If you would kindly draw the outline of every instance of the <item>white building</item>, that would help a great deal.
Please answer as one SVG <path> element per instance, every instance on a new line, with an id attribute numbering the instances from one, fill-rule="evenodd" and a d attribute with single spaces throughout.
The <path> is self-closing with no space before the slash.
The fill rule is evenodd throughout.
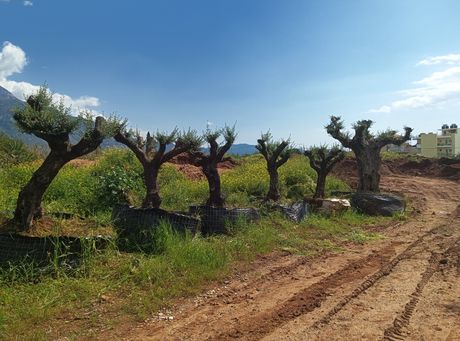
<path id="1" fill-rule="evenodd" d="M 452 124 L 450 125 L 444 124 L 440 130 L 440 134 L 432 133 L 421 133 L 417 139 L 417 145 L 418 153 L 426 157 L 432 157 L 436 158 L 445 157 L 451 158 L 460 154 L 460 130 L 456 124 Z"/>

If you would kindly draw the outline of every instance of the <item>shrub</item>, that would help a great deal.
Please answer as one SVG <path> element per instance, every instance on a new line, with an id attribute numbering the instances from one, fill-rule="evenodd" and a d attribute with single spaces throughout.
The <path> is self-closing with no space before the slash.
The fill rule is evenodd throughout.
<path id="1" fill-rule="evenodd" d="M 27 162 L 33 161 L 38 159 L 39 155 L 38 151 L 34 151 L 22 141 L 18 139 L 12 138 L 0 131 L 0 167 L 4 168 L 5 167 L 22 163 Z"/>

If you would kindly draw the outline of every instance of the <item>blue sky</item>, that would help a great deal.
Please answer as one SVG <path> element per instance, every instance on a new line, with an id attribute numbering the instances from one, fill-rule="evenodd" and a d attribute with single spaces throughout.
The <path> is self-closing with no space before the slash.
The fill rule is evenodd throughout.
<path id="1" fill-rule="evenodd" d="M 375 129 L 414 127 L 416 133 L 434 131 L 444 123 L 460 122 L 460 19 L 460 1 L 365 0 L 359 1 L 236 0 L 178 1 L 69 1 L 35 0 L 30 1 L 0 0 L 0 84 L 20 96 L 46 81 L 53 91 L 67 96 L 66 101 L 76 107 L 86 107 L 108 114 L 114 112 L 129 119 L 132 126 L 144 130 L 169 130 L 174 127 L 204 129 L 208 120 L 215 127 L 236 122 L 239 135 L 237 142 L 254 143 L 261 132 L 270 129 L 276 138 L 291 136 L 295 143 L 306 146 L 331 141 L 323 128 L 331 114 L 342 115 L 348 127 L 356 120 L 370 118 L 376 122 Z"/>

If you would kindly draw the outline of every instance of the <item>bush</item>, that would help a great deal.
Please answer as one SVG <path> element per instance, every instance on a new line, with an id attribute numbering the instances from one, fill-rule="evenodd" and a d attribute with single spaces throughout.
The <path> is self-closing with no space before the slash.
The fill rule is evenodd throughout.
<path id="1" fill-rule="evenodd" d="M 36 160 L 39 156 L 38 152 L 33 150 L 23 142 L 21 140 L 9 137 L 9 136 L 2 132 L 0 132 L 0 167 L 6 167 Z"/>

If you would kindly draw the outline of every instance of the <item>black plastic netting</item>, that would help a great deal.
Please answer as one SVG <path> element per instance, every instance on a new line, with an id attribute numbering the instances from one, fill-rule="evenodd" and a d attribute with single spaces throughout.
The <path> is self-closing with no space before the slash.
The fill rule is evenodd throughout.
<path id="1" fill-rule="evenodd" d="M 241 222 L 249 222 L 258 220 L 260 217 L 258 210 L 251 208 L 229 208 L 206 206 L 190 206 L 189 211 L 192 214 L 200 216 L 201 220 L 201 231 L 204 235 L 219 234 L 225 234 L 229 233 L 231 227 Z"/>

